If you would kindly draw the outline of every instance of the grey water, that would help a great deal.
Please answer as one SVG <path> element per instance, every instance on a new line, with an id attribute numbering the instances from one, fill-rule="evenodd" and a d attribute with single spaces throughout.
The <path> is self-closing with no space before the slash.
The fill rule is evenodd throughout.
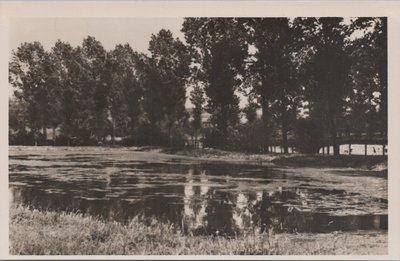
<path id="1" fill-rule="evenodd" d="M 96 216 L 100 219 L 127 222 L 137 215 L 175 224 L 195 234 L 212 234 L 216 233 L 228 235 L 236 234 L 249 229 L 256 229 L 261 232 L 271 229 L 278 233 L 283 232 L 291 233 L 295 232 L 320 233 L 336 231 L 387 230 L 388 222 L 387 178 L 361 174 L 356 176 L 353 170 L 348 170 L 285 167 L 268 164 L 241 164 L 217 161 L 202 161 L 151 152 L 138 152 L 127 149 L 85 147 L 77 148 L 35 147 L 10 147 L 9 156 L 9 182 L 10 200 L 12 204 L 21 204 L 41 210 L 64 211 Z"/>

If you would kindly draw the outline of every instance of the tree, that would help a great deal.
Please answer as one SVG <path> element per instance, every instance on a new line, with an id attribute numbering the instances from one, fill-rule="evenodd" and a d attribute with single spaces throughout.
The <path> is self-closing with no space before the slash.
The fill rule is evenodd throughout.
<path id="1" fill-rule="evenodd" d="M 243 110 L 244 113 L 247 120 L 247 122 L 251 123 L 255 121 L 257 118 L 257 110 L 259 109 L 259 105 L 256 103 L 252 101 L 249 101 L 249 102 Z"/>
<path id="2" fill-rule="evenodd" d="M 52 62 L 49 53 L 47 53 L 39 42 L 35 42 L 31 43 L 23 43 L 13 54 L 9 67 L 9 81 L 15 88 L 15 97 L 26 105 L 27 120 L 27 124 L 33 134 L 36 143 L 38 142 L 39 130 L 42 130 L 44 142 L 47 139 L 46 134 L 46 128 L 49 126 L 51 117 L 51 106 L 49 106 L 52 100 L 50 88 L 54 82 L 54 78 Z"/>
<path id="3" fill-rule="evenodd" d="M 137 63 L 139 58 L 137 53 L 133 51 L 129 44 L 122 45 L 118 44 L 109 54 L 109 57 L 112 69 L 112 80 L 109 98 L 108 102 L 110 107 L 110 114 L 113 127 L 112 138 L 114 143 L 115 135 L 115 129 L 119 130 L 121 136 L 129 135 L 132 142 L 136 139 L 136 129 L 138 125 L 140 110 L 140 100 L 142 96 L 142 89 L 140 85 L 138 68 Z"/>
<path id="4" fill-rule="evenodd" d="M 56 106 L 54 112 L 59 118 L 52 123 L 54 128 L 60 125 L 61 131 L 60 144 L 72 145 L 72 143 L 85 144 L 90 144 L 93 139 L 93 130 L 95 123 L 93 111 L 94 111 L 94 88 L 90 88 L 91 78 L 90 70 L 85 58 L 80 47 L 74 48 L 69 44 L 59 40 L 52 49 L 53 65 L 56 72 L 57 81 L 53 86 L 52 91 L 55 95 Z"/>
<path id="5" fill-rule="evenodd" d="M 31 138 L 26 129 L 27 123 L 27 115 L 26 106 L 23 102 L 23 100 L 18 100 L 14 98 L 9 98 L 9 143 L 13 145 L 32 145 L 33 140 Z"/>
<path id="6" fill-rule="evenodd" d="M 370 138 L 375 130 L 379 130 L 382 136 L 387 135 L 387 18 L 356 18 L 351 25 L 351 29 L 355 31 L 361 31 L 364 35 L 352 41 L 349 48 L 352 61 L 352 67 L 351 76 L 353 87 L 349 107 L 351 120 L 355 120 L 362 121 L 361 126 L 367 126 L 366 131 Z M 358 129 L 356 132 L 363 131 Z"/>
<path id="7" fill-rule="evenodd" d="M 107 134 L 107 130 L 109 129 L 109 123 L 108 119 L 109 107 L 108 98 L 111 85 L 111 66 L 110 61 L 107 57 L 107 53 L 100 42 L 91 36 L 89 36 L 83 40 L 82 47 L 79 51 L 81 51 L 84 67 L 87 68 L 88 76 L 87 81 L 83 87 L 88 89 L 88 90 L 92 95 L 94 106 L 89 109 L 93 110 L 89 113 L 94 117 L 94 121 L 92 122 L 90 127 L 92 136 L 93 134 L 96 140 L 103 142 Z"/>
<path id="8" fill-rule="evenodd" d="M 53 130 L 57 127 L 57 123 L 61 124 L 61 130 L 66 139 L 67 144 L 70 145 L 71 136 L 76 128 L 74 120 L 78 112 L 78 107 L 74 105 L 78 100 L 77 95 L 79 86 L 74 74 L 77 71 L 73 68 L 75 64 L 74 53 L 72 46 L 59 40 L 58 40 L 52 49 L 53 65 L 56 71 L 57 81 L 53 88 L 54 93 L 56 93 L 57 101 L 59 105 L 54 112 L 59 116 L 58 118 L 59 122 L 54 121 Z"/>
<path id="9" fill-rule="evenodd" d="M 388 120 L 388 82 L 388 71 L 387 40 L 387 17 L 383 17 L 376 20 L 373 33 L 371 37 L 375 47 L 374 50 L 375 57 L 377 62 L 376 66 L 378 75 L 379 83 L 379 90 L 380 94 L 379 101 L 379 116 L 381 120 L 381 134 L 387 136 Z"/>
<path id="10" fill-rule="evenodd" d="M 190 100 L 194 106 L 192 113 L 193 118 L 192 125 L 194 133 L 194 136 L 195 144 L 197 144 L 198 136 L 198 134 L 201 129 L 202 125 L 202 121 L 203 105 L 205 101 L 204 95 L 204 91 L 202 89 L 199 85 L 195 85 L 193 90 L 191 91 L 190 96 Z"/>
<path id="11" fill-rule="evenodd" d="M 150 124 L 150 128 L 154 130 L 156 128 L 163 136 L 163 130 L 167 130 L 168 142 L 170 146 L 174 145 L 174 140 L 180 139 L 181 134 L 179 128 L 184 124 L 188 117 L 185 107 L 186 97 L 186 84 L 189 74 L 190 57 L 186 47 L 179 39 L 174 39 L 170 30 L 162 30 L 156 35 L 152 35 L 149 45 L 150 57 L 142 57 L 140 64 L 143 74 L 143 108 Z"/>
<path id="12" fill-rule="evenodd" d="M 240 20 L 246 26 L 248 38 L 250 43 L 256 50 L 248 66 L 249 73 L 249 77 L 254 78 L 250 87 L 258 97 L 262 113 L 262 119 L 264 128 L 263 137 L 263 146 L 265 151 L 268 151 L 269 144 L 272 133 L 271 118 L 274 113 L 279 121 L 281 126 L 282 143 L 285 153 L 288 153 L 287 133 L 291 122 L 296 111 L 296 97 L 298 94 L 298 87 L 295 63 L 296 42 L 294 38 L 293 30 L 287 18 L 244 18 Z"/>
<path id="13" fill-rule="evenodd" d="M 19 101 L 12 98 L 10 98 L 9 101 L 9 128 L 15 132 L 25 132 L 26 130 L 26 116 L 25 106 Z"/>
<path id="14" fill-rule="evenodd" d="M 303 40 L 310 45 L 312 53 L 311 57 L 306 67 L 306 75 L 308 79 L 305 90 L 310 110 L 310 114 L 313 119 L 318 119 L 328 132 L 330 137 L 330 143 L 334 149 L 334 155 L 339 155 L 339 144 L 337 139 L 338 127 L 338 121 L 344 114 L 345 99 L 349 94 L 349 81 L 350 61 L 346 49 L 349 43 L 348 37 L 349 33 L 348 26 L 344 24 L 342 18 L 300 18 L 295 21 L 296 25 L 303 31 Z"/>
<path id="15" fill-rule="evenodd" d="M 324 140 L 323 139 L 323 130 L 321 125 L 318 121 L 308 118 L 307 119 L 301 118 L 296 123 L 295 132 L 296 146 L 297 150 L 301 153 L 311 154 L 315 154 L 319 152 L 319 150 L 323 145 Z"/>
<path id="16" fill-rule="evenodd" d="M 198 71 L 197 79 L 204 87 L 205 93 L 208 99 L 206 110 L 211 114 L 210 121 L 214 127 L 212 135 L 215 143 L 210 145 L 216 147 L 224 148 L 227 144 L 228 130 L 230 126 L 235 126 L 239 121 L 239 99 L 235 92 L 242 82 L 240 74 L 243 74 L 244 66 L 244 60 L 247 55 L 248 46 L 244 34 L 244 30 L 236 18 L 188 18 L 184 21 L 182 30 L 185 34 L 185 38 L 191 49 L 194 64 L 193 69 Z"/>

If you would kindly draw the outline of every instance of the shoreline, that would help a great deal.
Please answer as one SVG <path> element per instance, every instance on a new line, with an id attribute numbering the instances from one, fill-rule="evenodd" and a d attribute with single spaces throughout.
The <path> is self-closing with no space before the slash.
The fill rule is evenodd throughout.
<path id="1" fill-rule="evenodd" d="M 96 147 L 92 146 L 69 147 L 47 146 L 26 146 L 30 149 L 47 149 L 45 150 L 59 149 L 63 150 L 80 151 L 84 148 L 90 148 L 97 149 L 98 152 L 110 150 L 121 150 L 125 151 L 150 153 L 155 155 L 159 154 L 164 156 L 187 160 L 222 162 L 234 164 L 246 164 L 267 165 L 282 167 L 299 167 L 322 168 L 333 168 L 337 170 L 344 170 L 368 172 L 387 176 L 388 168 L 388 156 L 376 155 L 371 155 L 367 156 L 361 155 L 309 155 L 297 153 L 289 154 L 273 153 L 261 154 L 220 150 L 208 148 L 200 149 L 176 148 L 170 148 L 153 146 L 133 147 L 105 146 Z M 9 146 L 9 150 L 11 148 L 17 150 L 24 150 L 24 146 Z"/>
<path id="2" fill-rule="evenodd" d="M 368 171 L 387 173 L 388 163 L 388 156 L 374 155 L 375 156 L 353 155 L 322 155 L 290 154 L 273 153 L 265 154 L 260 154 L 237 152 L 233 152 L 214 149 L 170 149 L 161 149 L 149 150 L 169 155 L 173 155 L 192 159 L 201 160 L 226 161 L 236 163 L 263 164 L 268 165 L 274 165 L 286 167 L 301 167 L 324 168 L 350 168 L 355 170 Z"/>

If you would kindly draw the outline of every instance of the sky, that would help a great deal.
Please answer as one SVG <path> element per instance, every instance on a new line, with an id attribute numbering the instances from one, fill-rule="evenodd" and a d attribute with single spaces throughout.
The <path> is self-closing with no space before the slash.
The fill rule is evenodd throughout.
<path id="1" fill-rule="evenodd" d="M 181 30 L 183 18 L 103 18 L 58 18 L 16 18 L 10 19 L 10 52 L 18 47 L 21 43 L 25 42 L 40 41 L 46 50 L 50 50 L 51 48 L 58 39 L 68 42 L 74 46 L 81 45 L 83 39 L 89 35 L 94 37 L 102 43 L 106 50 L 110 50 L 114 48 L 116 44 L 120 44 L 129 43 L 134 50 L 147 53 L 148 44 L 152 34 L 156 34 L 162 29 L 168 29 L 172 32 L 174 37 L 177 37 L 184 41 L 184 36 Z M 344 20 L 348 23 L 348 18 Z"/>
<path id="2" fill-rule="evenodd" d="M 51 48 L 58 39 L 68 42 L 74 46 L 81 45 L 83 39 L 89 35 L 94 37 L 102 43 L 105 49 L 110 50 L 114 48 L 116 44 L 120 44 L 129 43 L 134 50 L 141 52 L 148 52 L 147 48 L 152 34 L 156 34 L 162 29 L 169 29 L 175 38 L 177 37 L 184 41 L 183 33 L 180 30 L 183 22 L 183 18 L 89 18 L 61 18 L 27 18 L 11 19 L 9 28 L 10 30 L 10 51 L 17 48 L 21 43 L 25 42 L 40 41 L 46 50 L 50 50 Z"/>

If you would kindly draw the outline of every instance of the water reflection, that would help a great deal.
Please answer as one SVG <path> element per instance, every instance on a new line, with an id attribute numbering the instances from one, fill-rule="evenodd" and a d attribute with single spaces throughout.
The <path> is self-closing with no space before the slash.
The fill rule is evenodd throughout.
<path id="1" fill-rule="evenodd" d="M 198 234 L 215 234 L 234 235 L 249 230 L 263 232 L 272 229 L 276 232 L 327 232 L 340 230 L 345 231 L 379 229 L 387 229 L 387 199 L 376 198 L 346 189 L 317 186 L 327 183 L 336 185 L 335 181 L 325 182 L 313 177 L 304 177 L 304 175 L 287 175 L 285 170 L 262 166 L 213 163 L 174 162 L 156 162 L 124 160 L 111 160 L 100 156 L 94 157 L 82 167 L 73 155 L 51 161 L 44 157 L 28 155 L 10 156 L 10 190 L 12 202 L 48 210 L 81 212 L 110 220 L 125 222 L 137 215 L 152 217 L 177 224 L 187 232 Z"/>

